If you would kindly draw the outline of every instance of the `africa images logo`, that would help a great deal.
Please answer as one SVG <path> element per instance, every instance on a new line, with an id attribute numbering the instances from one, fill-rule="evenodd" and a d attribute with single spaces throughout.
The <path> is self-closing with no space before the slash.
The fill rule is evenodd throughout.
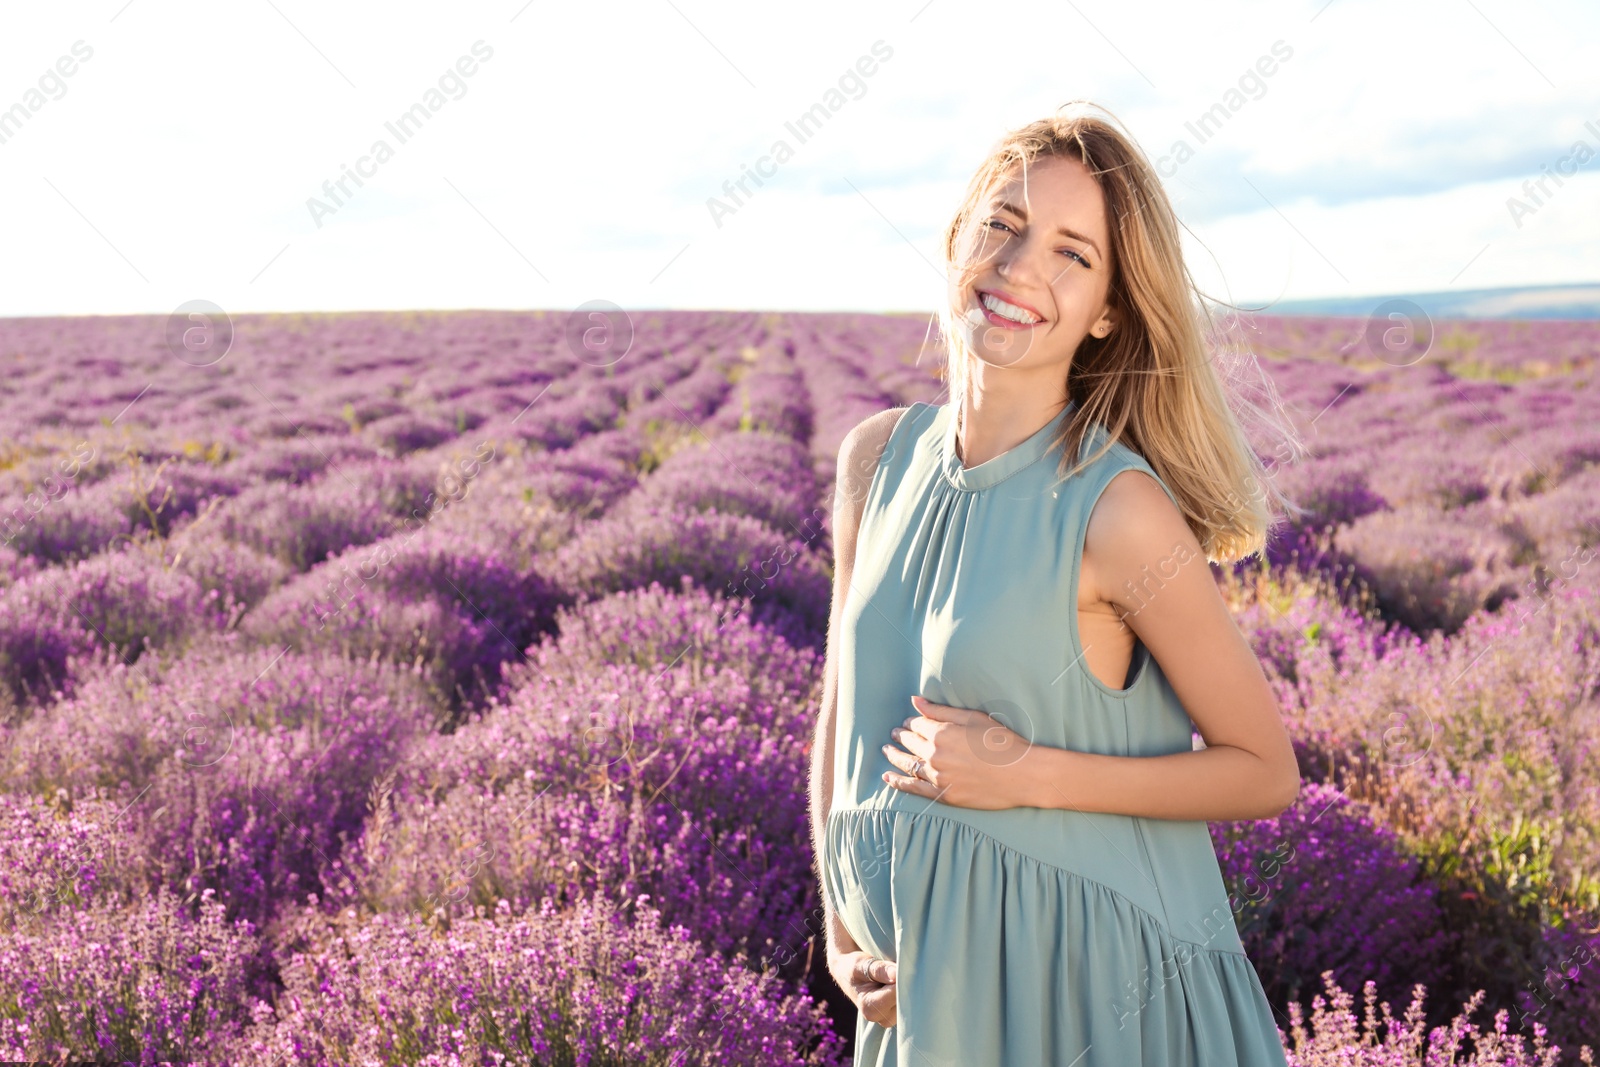
<path id="1" fill-rule="evenodd" d="M 800 146 L 812 138 L 832 116 L 841 110 L 849 100 L 859 100 L 866 94 L 868 86 L 865 80 L 877 72 L 880 63 L 886 63 L 893 55 L 893 48 L 880 38 L 870 48 L 871 55 L 863 55 L 837 79 L 837 87 L 830 87 L 818 101 L 794 120 L 783 124 Z M 747 184 L 753 181 L 758 188 L 777 174 L 778 168 L 794 157 L 795 149 L 781 137 L 774 142 L 768 154 L 757 159 L 753 168 L 746 164 L 740 177 L 723 182 L 722 190 L 728 201 L 713 196 L 706 201 L 713 222 L 720 229 L 726 216 L 734 214 L 754 194 Z"/>

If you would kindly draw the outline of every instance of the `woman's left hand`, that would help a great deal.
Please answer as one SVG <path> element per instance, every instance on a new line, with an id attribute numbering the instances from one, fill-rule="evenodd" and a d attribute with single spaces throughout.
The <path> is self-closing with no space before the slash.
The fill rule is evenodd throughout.
<path id="1" fill-rule="evenodd" d="M 1016 764 L 1026 757 L 1030 741 L 1008 728 L 988 713 L 933 703 L 920 696 L 911 697 L 916 713 L 890 732 L 900 747 L 885 745 L 882 752 L 902 773 L 885 772 L 884 780 L 897 789 L 959 807 L 992 810 L 1021 806 L 1016 788 L 1020 780 Z M 919 758 L 923 761 L 918 778 L 910 775 Z"/>

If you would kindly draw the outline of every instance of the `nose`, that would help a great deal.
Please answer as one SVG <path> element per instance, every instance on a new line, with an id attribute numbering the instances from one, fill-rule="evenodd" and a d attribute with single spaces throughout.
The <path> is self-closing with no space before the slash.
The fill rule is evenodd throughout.
<path id="1" fill-rule="evenodd" d="M 1036 280 L 1030 259 L 1022 249 L 1006 250 L 996 261 L 996 270 L 1000 277 L 1017 289 L 1031 289 Z"/>

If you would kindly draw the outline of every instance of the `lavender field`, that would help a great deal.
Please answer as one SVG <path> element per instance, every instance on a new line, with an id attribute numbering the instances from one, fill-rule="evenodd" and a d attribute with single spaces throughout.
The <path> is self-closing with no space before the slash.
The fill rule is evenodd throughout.
<path id="1" fill-rule="evenodd" d="M 0 1060 L 337 1064 L 848 1064 L 854 1012 L 824 970 L 805 790 L 831 592 L 830 524 L 838 444 L 856 422 L 889 406 L 944 396 L 924 316 L 637 312 L 627 352 L 586 349 L 563 311 L 241 316 L 222 359 L 181 359 L 162 317 L 0 320 L 0 975 Z M 1297 1065 L 1592 1064 L 1600 1030 L 1600 322 L 1441 322 L 1425 356 L 1387 361 L 1362 342 L 1362 320 L 1255 317 L 1237 326 L 1305 436 L 1308 454 L 1274 457 L 1282 486 L 1307 510 L 1276 533 L 1266 558 L 1215 572 L 1277 691 L 1306 780 L 1298 802 L 1276 820 L 1211 826 L 1241 932 Z"/>

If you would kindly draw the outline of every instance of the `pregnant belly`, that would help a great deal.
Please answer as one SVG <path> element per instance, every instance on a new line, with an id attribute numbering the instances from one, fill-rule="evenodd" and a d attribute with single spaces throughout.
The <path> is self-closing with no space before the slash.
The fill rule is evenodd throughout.
<path id="1" fill-rule="evenodd" d="M 866 812 L 861 809 L 836 809 L 830 812 L 826 827 L 823 878 L 830 905 L 858 947 L 876 956 L 896 961 L 895 914 L 891 880 L 896 822 L 888 812 Z"/>
<path id="2" fill-rule="evenodd" d="M 974 879 L 993 889 L 993 907 L 1018 890 L 1020 878 L 1054 881 L 1113 896 L 1185 937 L 1215 949 L 1242 952 L 1206 823 L 1139 819 L 1117 815 L 1022 808 L 988 811 L 948 808 L 915 797 L 916 809 L 900 810 L 908 802 L 898 795 L 888 798 L 885 807 L 835 807 L 828 816 L 822 867 L 828 901 L 857 945 L 874 955 L 899 962 L 905 936 L 919 934 L 931 894 L 972 891 Z"/>

